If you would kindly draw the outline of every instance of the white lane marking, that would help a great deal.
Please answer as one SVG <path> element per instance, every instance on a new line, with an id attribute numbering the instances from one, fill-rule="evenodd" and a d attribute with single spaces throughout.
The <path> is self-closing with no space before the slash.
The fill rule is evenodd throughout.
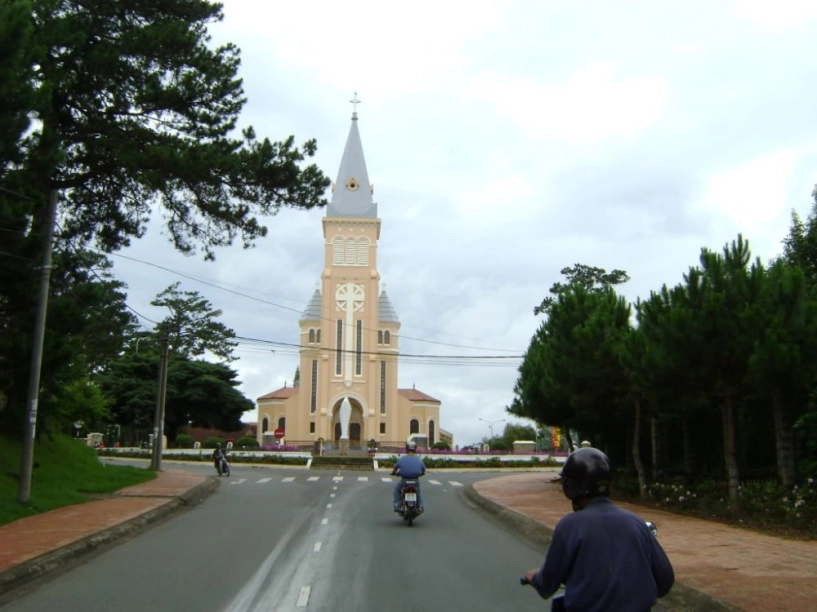
<path id="1" fill-rule="evenodd" d="M 334 498 L 336 495 L 335 493 L 331 493 L 330 496 L 330 498 Z"/>
<path id="2" fill-rule="evenodd" d="M 383 477 L 380 479 L 384 482 L 392 482 L 392 480 L 391 478 Z"/>
<path id="3" fill-rule="evenodd" d="M 364 476 L 359 476 L 358 479 L 358 481 L 362 481 L 364 482 L 368 481 L 368 477 Z"/>
<path id="4" fill-rule="evenodd" d="M 261 484 L 266 483 L 272 480 L 272 478 L 263 478 L 259 480 L 258 479 L 257 484 Z"/>
<path id="5" fill-rule="evenodd" d="M 429 483 L 436 485 L 440 485 L 442 484 L 440 481 L 436 480 L 428 480 Z"/>
<path id="6" fill-rule="evenodd" d="M 314 544 L 313 551 L 314 552 L 320 552 L 322 545 L 322 543 L 321 542 L 317 542 Z"/>
<path id="7" fill-rule="evenodd" d="M 293 477 L 287 477 L 283 479 L 282 482 L 291 482 L 295 480 L 295 478 Z"/>
<path id="8" fill-rule="evenodd" d="M 327 508 L 332 508 L 332 504 L 330 502 L 328 505 L 327 503 Z"/>
<path id="9" fill-rule="evenodd" d="M 455 481 L 449 481 L 449 484 L 455 487 L 459 487 L 463 486 L 462 483 Z"/>
<path id="10" fill-rule="evenodd" d="M 308 585 L 301 588 L 301 590 L 297 602 L 296 607 L 306 607 L 308 603 L 309 598 L 311 589 Z"/>
<path id="11" fill-rule="evenodd" d="M 318 481 L 320 477 L 316 476 L 311 477 L 307 478 L 307 481 L 314 482 L 314 481 Z"/>
<path id="12" fill-rule="evenodd" d="M 335 476 L 334 478 L 333 476 L 333 481 L 338 482 L 342 481 L 345 478 L 342 476 Z"/>
<path id="13" fill-rule="evenodd" d="M 272 571 L 282 554 L 296 534 L 311 518 L 313 513 L 308 511 L 303 513 L 289 524 L 289 527 L 276 546 L 258 568 L 254 574 L 232 601 L 224 610 L 231 612 L 249 612 L 253 602 L 258 596 L 264 583 L 271 575 L 275 576 Z M 273 588 L 279 589 L 284 586 L 279 583 L 274 583 Z"/>
<path id="14" fill-rule="evenodd" d="M 321 524 L 323 525 L 327 525 L 329 521 L 329 519 L 327 518 L 323 518 Z"/>
<path id="15" fill-rule="evenodd" d="M 246 479 L 240 479 L 229 483 L 232 485 L 240 484 L 246 481 Z"/>
<path id="16" fill-rule="evenodd" d="M 338 488 L 339 487 L 335 486 L 334 485 L 333 490 L 338 490 Z"/>

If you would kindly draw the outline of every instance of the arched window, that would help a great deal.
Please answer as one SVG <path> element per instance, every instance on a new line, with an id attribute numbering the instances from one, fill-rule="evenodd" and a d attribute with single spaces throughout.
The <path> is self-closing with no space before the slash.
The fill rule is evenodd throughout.
<path id="1" fill-rule="evenodd" d="M 336 237 L 333 241 L 333 265 L 344 265 L 344 241 L 342 237 Z"/>
<path id="2" fill-rule="evenodd" d="M 309 332 L 309 342 L 310 344 L 315 343 L 315 331 L 314 329 L 310 329 Z"/>
<path id="3" fill-rule="evenodd" d="M 278 428 L 285 430 L 286 421 L 285 417 L 282 417 L 278 419 Z"/>
<path id="4" fill-rule="evenodd" d="M 430 421 L 429 422 L 429 445 L 433 445 L 435 442 L 435 424 L 433 420 L 432 420 Z"/>
<path id="5" fill-rule="evenodd" d="M 378 330 L 378 344 L 383 344 L 383 332 L 382 330 Z"/>
<path id="6" fill-rule="evenodd" d="M 321 331 L 322 330 L 318 329 L 316 331 L 316 343 L 320 344 L 321 340 Z"/>
<path id="7" fill-rule="evenodd" d="M 349 238 L 346 242 L 346 258 L 345 265 L 356 265 L 357 246 L 354 238 Z"/>
<path id="8" fill-rule="evenodd" d="M 362 266 L 368 266 L 368 256 L 369 242 L 367 238 L 361 238 L 358 243 L 357 265 Z"/>
<path id="9" fill-rule="evenodd" d="M 419 421 L 416 419 L 412 419 L 410 422 L 410 434 L 418 434 L 419 432 Z"/>
<path id="10" fill-rule="evenodd" d="M 390 334 L 389 330 L 385 330 L 384 332 L 384 336 L 383 343 L 387 345 L 391 344 L 390 343 Z"/>
<path id="11" fill-rule="evenodd" d="M 262 433 L 266 433 L 269 429 L 269 419 L 265 416 L 262 421 Z"/>

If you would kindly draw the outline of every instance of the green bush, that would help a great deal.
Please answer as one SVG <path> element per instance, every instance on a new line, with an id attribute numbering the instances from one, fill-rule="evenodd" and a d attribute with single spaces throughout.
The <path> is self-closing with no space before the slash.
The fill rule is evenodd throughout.
<path id="1" fill-rule="evenodd" d="M 175 445 L 178 448 L 193 448 L 195 443 L 194 439 L 190 436 L 186 434 L 180 434 L 176 436 Z"/>
<path id="2" fill-rule="evenodd" d="M 210 449 L 211 448 L 215 448 L 219 443 L 223 447 L 225 447 L 225 440 L 220 437 L 210 437 L 203 442 L 202 447 Z"/>
<path id="3" fill-rule="evenodd" d="M 249 449 L 258 448 L 259 444 L 256 438 L 249 436 L 244 436 L 239 438 L 236 442 L 234 446 L 236 448 L 245 449 Z"/>
<path id="4" fill-rule="evenodd" d="M 441 441 L 433 444 L 431 448 L 437 450 L 451 450 L 451 445 L 447 442 Z"/>

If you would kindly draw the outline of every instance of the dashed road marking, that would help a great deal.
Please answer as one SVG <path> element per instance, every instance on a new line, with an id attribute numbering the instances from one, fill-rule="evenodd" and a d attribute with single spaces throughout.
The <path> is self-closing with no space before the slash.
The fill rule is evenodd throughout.
<path id="1" fill-rule="evenodd" d="M 327 518 L 323 518 L 321 524 L 323 525 L 327 525 L 329 521 L 329 519 Z"/>
<path id="2" fill-rule="evenodd" d="M 291 482 L 295 480 L 295 477 L 287 477 L 283 479 L 282 482 Z"/>
<path id="3" fill-rule="evenodd" d="M 320 477 L 317 476 L 307 477 L 307 481 L 312 482 L 318 481 Z"/>
<path id="4" fill-rule="evenodd" d="M 246 479 L 238 479 L 240 480 L 233 481 L 229 484 L 233 485 L 240 484 L 246 481 Z"/>
<path id="5" fill-rule="evenodd" d="M 388 483 L 392 482 L 392 480 L 391 478 L 383 477 L 381 478 L 382 482 L 388 482 Z"/>
<path id="6" fill-rule="evenodd" d="M 368 481 L 368 477 L 364 476 L 359 476 L 358 479 L 358 481 L 366 482 Z"/>
<path id="7" fill-rule="evenodd" d="M 330 508 L 332 508 L 332 504 L 330 503 L 325 506 L 329 509 Z"/>
<path id="8" fill-rule="evenodd" d="M 455 481 L 449 481 L 449 484 L 455 487 L 461 487 L 463 486 L 462 483 Z"/>
<path id="9" fill-rule="evenodd" d="M 257 484 L 261 484 L 269 482 L 273 479 L 271 478 L 263 478 L 259 480 L 258 479 Z"/>
<path id="10" fill-rule="evenodd" d="M 427 481 L 428 482 L 435 485 L 441 485 L 442 483 L 440 481 L 431 479 Z"/>
<path id="11" fill-rule="evenodd" d="M 335 493 L 331 493 L 330 496 L 330 498 L 334 498 L 336 495 Z"/>
<path id="12" fill-rule="evenodd" d="M 338 482 L 343 481 L 344 477 L 342 476 L 335 476 L 334 478 L 333 476 L 333 481 Z"/>
<path id="13" fill-rule="evenodd" d="M 301 588 L 299 596 L 297 602 L 296 607 L 306 607 L 308 603 L 309 598 L 311 589 L 308 585 Z"/>
<path id="14" fill-rule="evenodd" d="M 317 542 L 314 544 L 313 551 L 314 552 L 320 552 L 322 545 L 322 543 L 321 542 Z"/>

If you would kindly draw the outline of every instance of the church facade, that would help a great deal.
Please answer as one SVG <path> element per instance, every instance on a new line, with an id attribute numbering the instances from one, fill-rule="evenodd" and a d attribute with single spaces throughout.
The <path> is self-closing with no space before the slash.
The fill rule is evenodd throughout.
<path id="1" fill-rule="evenodd" d="M 381 448 L 401 444 L 410 438 L 416 439 L 421 448 L 444 440 L 453 446 L 453 437 L 440 428 L 440 401 L 416 389 L 398 389 L 400 321 L 382 284 L 377 266 L 381 224 L 366 166 L 358 127 L 357 112 L 353 112 L 351 126 L 332 195 L 323 219 L 324 259 L 320 283 L 300 318 L 299 383 L 297 387 L 283 387 L 258 398 L 258 440 L 263 445 L 272 444 L 274 430 L 283 430 L 286 444 L 305 445 L 321 441 L 330 445 L 346 439 L 352 448 L 370 445 L 372 440 Z"/>

